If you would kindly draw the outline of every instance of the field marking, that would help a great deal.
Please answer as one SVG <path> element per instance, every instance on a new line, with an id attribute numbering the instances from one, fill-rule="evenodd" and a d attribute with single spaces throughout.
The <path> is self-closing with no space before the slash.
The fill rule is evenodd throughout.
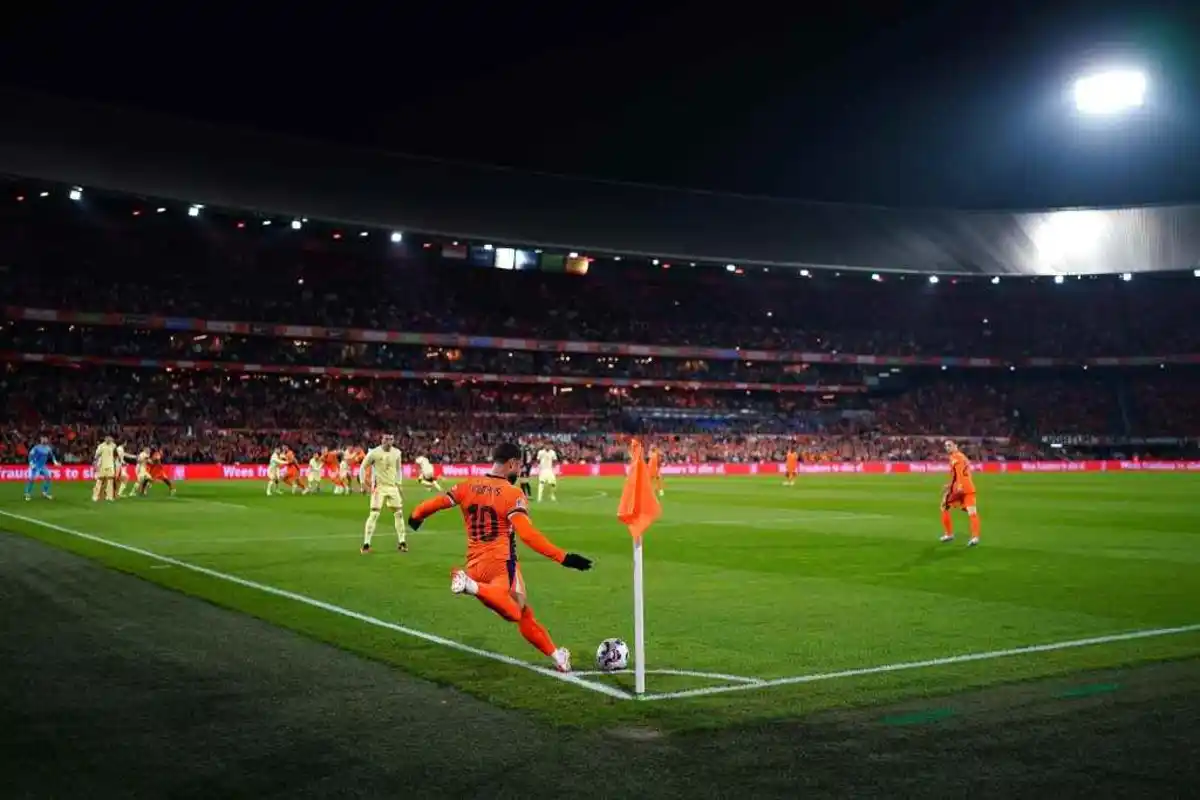
<path id="1" fill-rule="evenodd" d="M 516 667 L 618 699 L 625 700 L 632 699 L 632 695 L 620 689 L 581 678 L 569 673 L 562 673 L 509 656 L 475 647 L 450 639 L 393 623 L 304 595 L 193 564 L 174 558 L 158 554 L 144 549 L 27 516 L 0 509 L 0 515 L 142 556 L 169 566 L 173 566 L 313 607 L 354 620 L 386 629 L 414 638 Z"/>
<path id="2" fill-rule="evenodd" d="M 1168 628 L 1151 629 L 1052 643 L 918 661 L 767 680 L 752 684 L 712 687 L 664 693 L 649 693 L 640 698 L 646 701 L 690 698 L 760 688 L 809 683 L 844 678 L 887 673 L 995 659 L 1028 654 L 1048 652 L 1140 639 L 1200 632 L 1200 623 Z"/>
<path id="3" fill-rule="evenodd" d="M 705 678 L 740 684 L 763 684 L 763 679 L 720 673 L 685 670 L 665 669 L 646 669 L 646 675 L 662 675 Z M 616 671 L 590 670 L 584 671 L 574 670 L 575 675 L 588 676 L 609 676 L 627 674 L 633 674 L 631 669 Z"/>

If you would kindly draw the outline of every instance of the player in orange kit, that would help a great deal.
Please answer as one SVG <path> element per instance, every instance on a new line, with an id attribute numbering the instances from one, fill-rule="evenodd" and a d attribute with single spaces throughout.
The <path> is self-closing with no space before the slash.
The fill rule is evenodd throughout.
<path id="1" fill-rule="evenodd" d="M 148 466 L 148 477 L 142 482 L 141 493 L 143 496 L 147 495 L 150 485 L 155 482 L 161 482 L 166 485 L 171 495 L 175 495 L 176 491 L 172 481 L 167 477 L 165 465 L 163 463 L 163 454 L 161 450 L 156 449 L 150 455 Z"/>
<path id="2" fill-rule="evenodd" d="M 797 452 L 794 447 L 789 447 L 786 456 L 786 474 L 784 486 L 794 486 L 796 477 L 798 473 L 799 457 Z"/>
<path id="3" fill-rule="evenodd" d="M 945 488 L 941 504 L 942 523 L 944 532 L 941 538 L 942 543 L 954 541 L 953 525 L 951 517 L 951 509 L 962 509 L 968 514 L 971 535 L 967 546 L 977 546 L 980 542 L 980 524 L 976 502 L 976 489 L 973 482 L 969 460 L 953 441 L 948 440 L 943 444 L 948 454 L 951 468 L 951 481 Z"/>
<path id="4" fill-rule="evenodd" d="M 661 454 L 656 444 L 651 446 L 648 463 L 652 486 L 659 497 L 664 496 L 664 482 L 661 470 Z"/>
<path id="5" fill-rule="evenodd" d="M 504 619 L 518 624 L 521 635 L 542 653 L 552 658 L 559 672 L 571 671 L 569 650 L 555 645 L 526 602 L 526 590 L 518 563 L 514 532 L 528 546 L 550 559 L 572 569 L 589 570 L 593 563 L 587 558 L 558 548 L 536 529 L 529 517 L 527 497 L 515 484 L 522 466 L 521 449 L 512 443 L 503 443 L 494 450 L 494 465 L 487 475 L 462 481 L 446 493 L 422 502 L 409 517 L 408 524 L 415 532 L 431 514 L 456 506 L 461 510 L 467 535 L 467 567 L 452 569 L 452 593 L 473 595 Z"/>
<path id="6" fill-rule="evenodd" d="M 322 459 L 325 473 L 329 475 L 334 486 L 333 495 L 342 494 L 344 491 L 345 483 L 341 475 L 339 468 L 340 453 L 336 450 L 326 449 L 322 455 Z"/>

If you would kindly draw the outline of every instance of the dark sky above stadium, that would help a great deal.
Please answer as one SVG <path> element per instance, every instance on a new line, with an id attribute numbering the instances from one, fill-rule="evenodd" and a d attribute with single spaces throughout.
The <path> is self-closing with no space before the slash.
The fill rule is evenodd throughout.
<path id="1" fill-rule="evenodd" d="M 653 11 L 562 4 L 555 12 L 504 3 L 486 11 L 448 4 L 399 5 L 394 14 L 291 5 L 229 14 L 190 4 L 149 16 L 125 15 L 102 3 L 54 19 L 31 3 L 11 15 L 0 43 L 3 81 L 10 85 L 381 149 L 602 178 L 822 200 L 919 206 L 1020 207 L 1192 201 L 1200 196 L 1200 13 L 1185 2 L 933 2 L 766 5 L 660 5 Z M 1152 100 L 1140 115 L 1113 122 L 1080 121 L 1071 111 L 1064 92 L 1072 77 L 1089 66 L 1131 62 L 1150 71 Z"/>

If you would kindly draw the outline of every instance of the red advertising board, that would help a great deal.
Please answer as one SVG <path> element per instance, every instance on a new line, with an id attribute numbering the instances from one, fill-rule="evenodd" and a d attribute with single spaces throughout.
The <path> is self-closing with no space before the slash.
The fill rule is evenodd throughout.
<path id="1" fill-rule="evenodd" d="M 1032 461 L 979 463 L 974 466 L 975 472 L 990 473 L 1154 472 L 1200 472 L 1200 461 L 1144 461 L 1093 460 L 1089 461 Z M 911 474 L 948 472 L 948 465 L 942 462 L 857 462 L 801 465 L 800 472 L 810 474 Z M 267 467 L 263 464 L 227 465 L 215 464 L 168 465 L 167 476 L 173 480 L 266 480 Z M 783 474 L 783 463 L 724 463 L 668 464 L 661 467 L 665 476 L 738 476 Z M 625 464 L 605 463 L 601 464 L 565 464 L 557 472 L 564 477 L 621 477 L 628 471 Z M 95 479 L 91 465 L 65 465 L 50 468 L 52 479 L 58 481 L 89 481 Z M 437 465 L 436 474 L 449 478 L 458 478 L 485 474 L 491 465 L 479 464 Z M 26 481 L 29 467 L 21 464 L 0 464 L 0 482 Z M 416 477 L 413 465 L 405 465 L 405 477 Z"/>

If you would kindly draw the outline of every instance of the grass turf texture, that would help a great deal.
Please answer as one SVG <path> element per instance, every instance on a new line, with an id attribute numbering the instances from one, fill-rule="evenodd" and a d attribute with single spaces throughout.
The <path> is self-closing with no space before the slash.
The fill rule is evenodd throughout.
<path id="1" fill-rule="evenodd" d="M 957 514 L 958 542 L 941 545 L 937 506 L 942 476 L 812 476 L 787 489 L 774 478 L 696 478 L 671 481 L 662 519 L 646 537 L 648 667 L 718 673 L 768 680 L 1200 623 L 1200 539 L 1192 499 L 1200 489 L 1200 477 L 1181 475 L 1016 475 L 980 477 L 983 547 L 965 548 L 965 515 Z M 260 483 L 180 484 L 180 495 L 93 505 L 85 485 L 58 484 L 56 501 L 22 502 L 19 485 L 8 486 L 0 510 L 91 534 L 525 661 L 544 663 L 516 632 L 477 603 L 448 592 L 449 567 L 462 561 L 464 540 L 458 515 L 446 511 L 410 537 L 411 553 L 397 554 L 389 518 L 381 518 L 371 557 L 356 554 L 367 506 L 362 496 L 265 497 Z M 163 584 L 257 616 L 556 724 L 681 729 L 800 715 L 831 708 L 889 702 L 1011 681 L 1200 654 L 1200 631 L 889 673 L 640 703 L 614 699 L 581 687 L 9 517 L 0 526 L 47 541 Z M 577 669 L 589 669 L 594 646 L 608 635 L 632 639 L 630 540 L 614 517 L 620 482 L 581 478 L 561 484 L 558 504 L 534 505 L 534 520 L 557 544 L 596 558 L 595 571 L 571 572 L 527 552 L 522 561 L 531 603 L 557 643 L 573 648 Z M 653 674 L 648 690 L 661 693 L 728 684 L 717 679 Z M 411 484 L 405 496 L 410 508 L 427 494 Z M 631 674 L 597 680 L 628 688 Z"/>

